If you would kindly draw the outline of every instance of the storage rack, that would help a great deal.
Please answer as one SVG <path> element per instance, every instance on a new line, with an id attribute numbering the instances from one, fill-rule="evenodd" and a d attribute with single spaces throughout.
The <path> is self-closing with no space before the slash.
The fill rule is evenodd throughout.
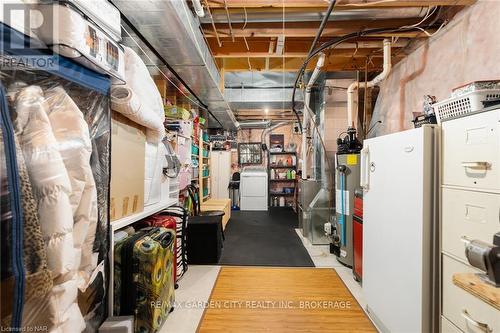
<path id="1" fill-rule="evenodd" d="M 199 189 L 199 195 L 201 202 L 205 202 L 207 200 L 211 197 L 211 177 L 210 172 L 207 176 L 203 174 L 204 166 L 206 170 L 210 170 L 210 158 L 212 147 L 211 143 L 205 140 L 203 135 L 204 131 L 200 127 L 197 140 L 196 141 L 196 136 L 192 135 L 193 145 L 198 148 L 198 154 L 192 154 L 192 159 L 198 161 L 198 173 L 193 174 L 192 182 L 195 182 Z M 202 155 L 204 151 L 208 151 L 207 156 Z M 204 190 L 208 188 L 208 193 L 204 195 Z"/>
<path id="2" fill-rule="evenodd" d="M 212 147 L 211 143 L 204 140 L 203 131 L 200 129 L 201 132 L 199 136 L 199 177 L 198 175 L 199 181 L 199 187 L 201 202 L 207 201 L 211 196 L 211 186 L 210 163 L 210 158 Z M 208 176 L 203 174 L 204 166 L 208 172 Z M 203 156 L 203 152 L 204 150 L 208 151 L 207 157 Z M 204 196 L 204 188 L 208 189 L 208 193 Z"/>
<path id="3" fill-rule="evenodd" d="M 277 205 L 273 205 L 273 197 L 278 197 L 276 198 L 285 197 L 285 203 L 287 198 L 291 197 L 295 198 L 297 190 L 297 184 L 296 177 L 292 179 L 281 178 L 277 179 L 273 179 L 273 175 L 275 171 L 290 170 L 296 171 L 297 168 L 296 163 L 297 163 L 296 152 L 268 152 L 268 176 L 269 182 L 268 186 L 269 196 L 269 207 L 274 207 Z M 277 156 L 293 156 L 295 161 L 293 165 L 283 165 L 271 164 L 272 158 L 277 158 Z M 283 191 L 280 192 L 273 189 L 277 186 L 284 187 L 293 187 L 293 193 L 286 193 Z M 296 203 L 294 198 L 292 206 L 295 208 Z"/>
<path id="4" fill-rule="evenodd" d="M 191 159 L 198 162 L 198 169 L 202 168 L 201 167 L 200 154 L 201 151 L 200 146 L 200 142 L 195 140 L 195 138 L 194 133 L 191 137 L 191 139 L 192 145 L 198 148 L 198 154 L 193 154 L 195 153 L 191 152 Z M 193 182 L 197 184 L 195 185 L 199 185 L 200 176 L 199 172 L 197 173 L 193 172 L 192 179 L 191 177 L 191 182 Z"/>

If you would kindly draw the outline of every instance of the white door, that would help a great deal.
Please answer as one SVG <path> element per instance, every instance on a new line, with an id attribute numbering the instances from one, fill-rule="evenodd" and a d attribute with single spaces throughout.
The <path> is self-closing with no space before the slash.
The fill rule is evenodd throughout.
<path id="1" fill-rule="evenodd" d="M 362 184 L 365 188 L 364 197 L 363 252 L 363 288 L 370 314 L 383 331 L 398 332 L 428 332 L 430 327 L 430 270 L 431 245 L 430 240 L 432 201 L 430 193 L 432 185 L 430 174 L 432 167 L 432 137 L 432 128 L 426 127 L 365 140 L 362 155 Z"/>
<path id="2" fill-rule="evenodd" d="M 225 199 L 229 198 L 228 186 L 231 176 L 231 152 L 225 151 L 212 151 L 211 163 L 212 190 L 212 198 L 217 199 Z"/>

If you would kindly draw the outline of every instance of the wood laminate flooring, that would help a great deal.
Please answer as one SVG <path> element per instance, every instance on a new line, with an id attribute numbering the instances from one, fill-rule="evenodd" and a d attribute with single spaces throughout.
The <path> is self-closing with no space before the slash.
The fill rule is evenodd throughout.
<path id="1" fill-rule="evenodd" d="M 263 267 L 223 267 L 220 272 L 210 298 L 208 306 L 198 327 L 198 332 L 304 332 L 376 332 L 375 328 L 337 274 L 334 269 L 318 268 L 285 268 Z"/>

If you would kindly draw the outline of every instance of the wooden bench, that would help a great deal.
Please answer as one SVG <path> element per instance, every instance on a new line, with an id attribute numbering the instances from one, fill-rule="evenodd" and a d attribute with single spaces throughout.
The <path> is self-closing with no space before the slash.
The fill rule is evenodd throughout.
<path id="1" fill-rule="evenodd" d="M 226 225 L 229 221 L 231 216 L 231 200 L 229 199 L 209 199 L 201 204 L 201 212 L 205 211 L 216 210 L 224 211 L 223 224 L 223 229 L 225 229 Z"/>

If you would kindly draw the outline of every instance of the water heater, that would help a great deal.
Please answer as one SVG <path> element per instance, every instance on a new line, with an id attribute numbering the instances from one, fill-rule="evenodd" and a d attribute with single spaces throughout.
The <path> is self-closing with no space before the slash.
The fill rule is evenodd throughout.
<path id="1" fill-rule="evenodd" d="M 362 146 L 356 137 L 356 129 L 349 128 L 345 137 L 338 139 L 338 150 L 336 156 L 335 178 L 336 182 L 335 205 L 335 221 L 331 236 L 332 240 L 331 248 L 331 252 L 335 254 L 339 262 L 349 267 L 353 267 L 353 230 L 354 198 L 355 190 L 360 187 L 360 153 Z"/>

